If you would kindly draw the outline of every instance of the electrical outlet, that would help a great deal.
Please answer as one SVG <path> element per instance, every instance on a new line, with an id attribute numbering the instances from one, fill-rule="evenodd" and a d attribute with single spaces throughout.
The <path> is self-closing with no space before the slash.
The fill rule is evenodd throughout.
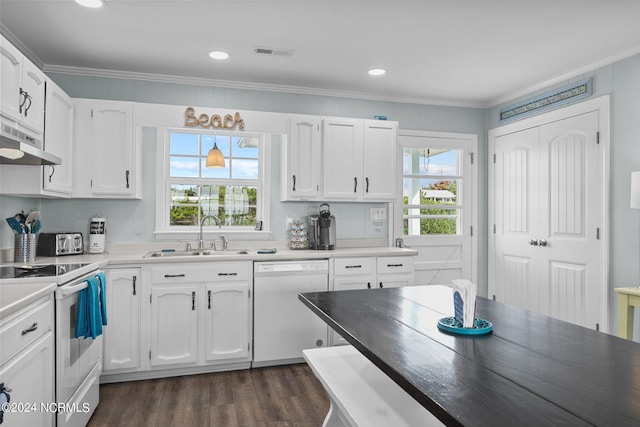
<path id="1" fill-rule="evenodd" d="M 379 220 L 385 220 L 386 218 L 386 208 L 382 207 L 383 208 L 371 208 L 370 211 L 370 218 L 372 221 Z"/>

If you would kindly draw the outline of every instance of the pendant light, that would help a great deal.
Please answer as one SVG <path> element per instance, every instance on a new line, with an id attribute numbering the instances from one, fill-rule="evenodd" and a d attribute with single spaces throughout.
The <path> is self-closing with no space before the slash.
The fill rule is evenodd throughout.
<path id="1" fill-rule="evenodd" d="M 221 151 L 217 146 L 217 144 L 214 139 L 214 145 L 212 149 L 208 153 L 206 161 L 206 168 L 225 168 L 225 163 L 223 155 Z"/>

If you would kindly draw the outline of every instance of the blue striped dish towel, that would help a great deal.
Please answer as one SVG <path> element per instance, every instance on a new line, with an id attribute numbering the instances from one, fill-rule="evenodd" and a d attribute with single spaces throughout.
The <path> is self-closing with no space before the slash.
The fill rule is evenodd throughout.
<path id="1" fill-rule="evenodd" d="M 75 337 L 94 338 L 102 334 L 102 326 L 107 324 L 106 301 L 106 282 L 104 273 L 100 272 L 95 277 L 87 278 L 87 288 L 81 290 L 78 296 L 77 313 Z"/>

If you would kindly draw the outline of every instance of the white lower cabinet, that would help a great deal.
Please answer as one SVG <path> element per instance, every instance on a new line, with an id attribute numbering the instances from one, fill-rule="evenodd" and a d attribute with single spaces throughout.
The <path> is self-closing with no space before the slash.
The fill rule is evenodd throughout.
<path id="1" fill-rule="evenodd" d="M 393 256 L 387 257 L 333 258 L 333 275 L 331 281 L 331 290 L 337 291 L 345 290 L 389 288 L 414 285 L 413 256 Z M 349 343 L 336 332 L 332 330 L 331 345 L 344 345 Z"/>
<path id="2" fill-rule="evenodd" d="M 140 286 L 141 268 L 110 268 L 105 270 L 107 282 L 107 313 L 108 325 L 104 327 L 103 365 L 105 373 L 127 370 L 136 370 L 141 367 L 140 348 L 141 341 L 140 324 L 140 314 L 141 291 Z"/>
<path id="3" fill-rule="evenodd" d="M 249 291 L 252 280 L 252 262 L 240 262 L 166 264 L 151 268 L 150 324 L 150 354 L 151 368 L 184 365 L 202 365 L 250 361 L 251 324 L 250 319 L 251 300 Z"/>
<path id="4" fill-rule="evenodd" d="M 36 302 L 0 321 L 0 383 L 11 390 L 11 400 L 4 414 L 4 423 L 9 426 L 54 426 L 55 411 L 46 409 L 54 402 L 54 369 L 53 294 Z"/>

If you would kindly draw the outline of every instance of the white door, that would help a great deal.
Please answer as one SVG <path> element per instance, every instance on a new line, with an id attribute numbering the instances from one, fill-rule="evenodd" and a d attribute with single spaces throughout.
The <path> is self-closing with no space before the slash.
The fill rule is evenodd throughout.
<path id="1" fill-rule="evenodd" d="M 398 193 L 404 196 L 396 202 L 394 217 L 394 237 L 403 239 L 404 245 L 420 251 L 415 260 L 414 280 L 416 284 L 450 284 L 452 279 L 464 278 L 476 282 L 477 276 L 475 246 L 473 234 L 476 221 L 475 197 L 477 193 L 476 180 L 477 169 L 474 160 L 477 142 L 477 135 L 401 130 L 398 136 L 403 159 L 402 188 Z"/>
<path id="2" fill-rule="evenodd" d="M 93 108 L 93 147 L 92 190 L 94 194 L 123 195 L 129 195 L 133 194 L 134 171 L 132 170 L 133 162 L 133 134 L 132 119 L 133 109 L 131 105 L 123 105 L 107 103 L 96 103 Z"/>
<path id="3" fill-rule="evenodd" d="M 286 194 L 293 198 L 314 199 L 319 195 L 320 187 L 322 149 L 321 142 L 321 119 L 314 116 L 293 116 L 291 119 L 288 146 L 288 157 L 285 161 L 291 173 L 286 177 L 287 185 Z M 281 167 L 285 167 L 284 163 Z"/>
<path id="4" fill-rule="evenodd" d="M 140 367 L 140 285 L 139 281 L 140 275 L 140 268 L 131 269 L 109 269 L 105 272 L 107 280 L 107 314 L 108 324 L 105 328 L 104 339 L 104 370 L 133 369 Z"/>
<path id="5" fill-rule="evenodd" d="M 495 199 L 493 261 L 490 265 L 489 285 L 491 293 L 498 300 L 593 329 L 600 323 L 601 267 L 599 260 L 602 243 L 599 241 L 601 196 L 598 186 L 603 178 L 599 174 L 602 157 L 598 137 L 599 123 L 597 110 L 494 138 L 495 161 L 492 188 Z"/>
<path id="6" fill-rule="evenodd" d="M 397 122 L 373 121 L 366 121 L 364 124 L 364 132 L 363 167 L 364 181 L 362 185 L 363 200 L 393 201 L 395 197 L 396 173 L 396 162 L 394 161 L 397 148 Z"/>
<path id="7" fill-rule="evenodd" d="M 324 119 L 323 124 L 323 159 L 327 159 L 323 165 L 323 193 L 326 200 L 358 200 L 362 198 L 363 153 L 363 121 L 353 120 Z"/>
<path id="8" fill-rule="evenodd" d="M 47 190 L 67 194 L 72 193 L 73 187 L 72 171 L 73 153 L 73 103 L 71 98 L 55 84 L 49 81 L 47 87 L 46 107 L 47 119 L 45 125 L 46 129 L 44 147 L 46 151 L 62 158 L 62 165 L 44 166 L 44 182 L 43 187 Z"/>
<path id="9" fill-rule="evenodd" d="M 44 133 L 45 91 L 45 87 L 46 75 L 32 63 L 25 60 L 23 63 L 23 76 L 22 87 L 28 94 L 26 102 L 23 108 L 23 125 L 27 127 L 41 135 Z"/>
<path id="10" fill-rule="evenodd" d="M 151 290 L 151 366 L 162 366 L 174 364 L 193 363 L 197 362 L 198 336 L 197 329 L 198 315 L 197 317 L 198 303 L 197 286 L 185 284 L 177 286 L 153 286 Z"/>
<path id="11" fill-rule="evenodd" d="M 17 122 L 21 122 L 22 118 L 22 112 L 20 105 L 23 98 L 20 92 L 22 81 L 22 54 L 3 37 L 1 37 L 0 50 L 0 114 Z"/>
<path id="12" fill-rule="evenodd" d="M 249 282 L 230 282 L 228 283 L 217 283 L 213 285 L 207 285 L 206 290 L 207 296 L 206 303 L 205 328 L 206 360 L 211 361 L 235 359 L 245 359 L 249 357 L 249 289 Z"/>

